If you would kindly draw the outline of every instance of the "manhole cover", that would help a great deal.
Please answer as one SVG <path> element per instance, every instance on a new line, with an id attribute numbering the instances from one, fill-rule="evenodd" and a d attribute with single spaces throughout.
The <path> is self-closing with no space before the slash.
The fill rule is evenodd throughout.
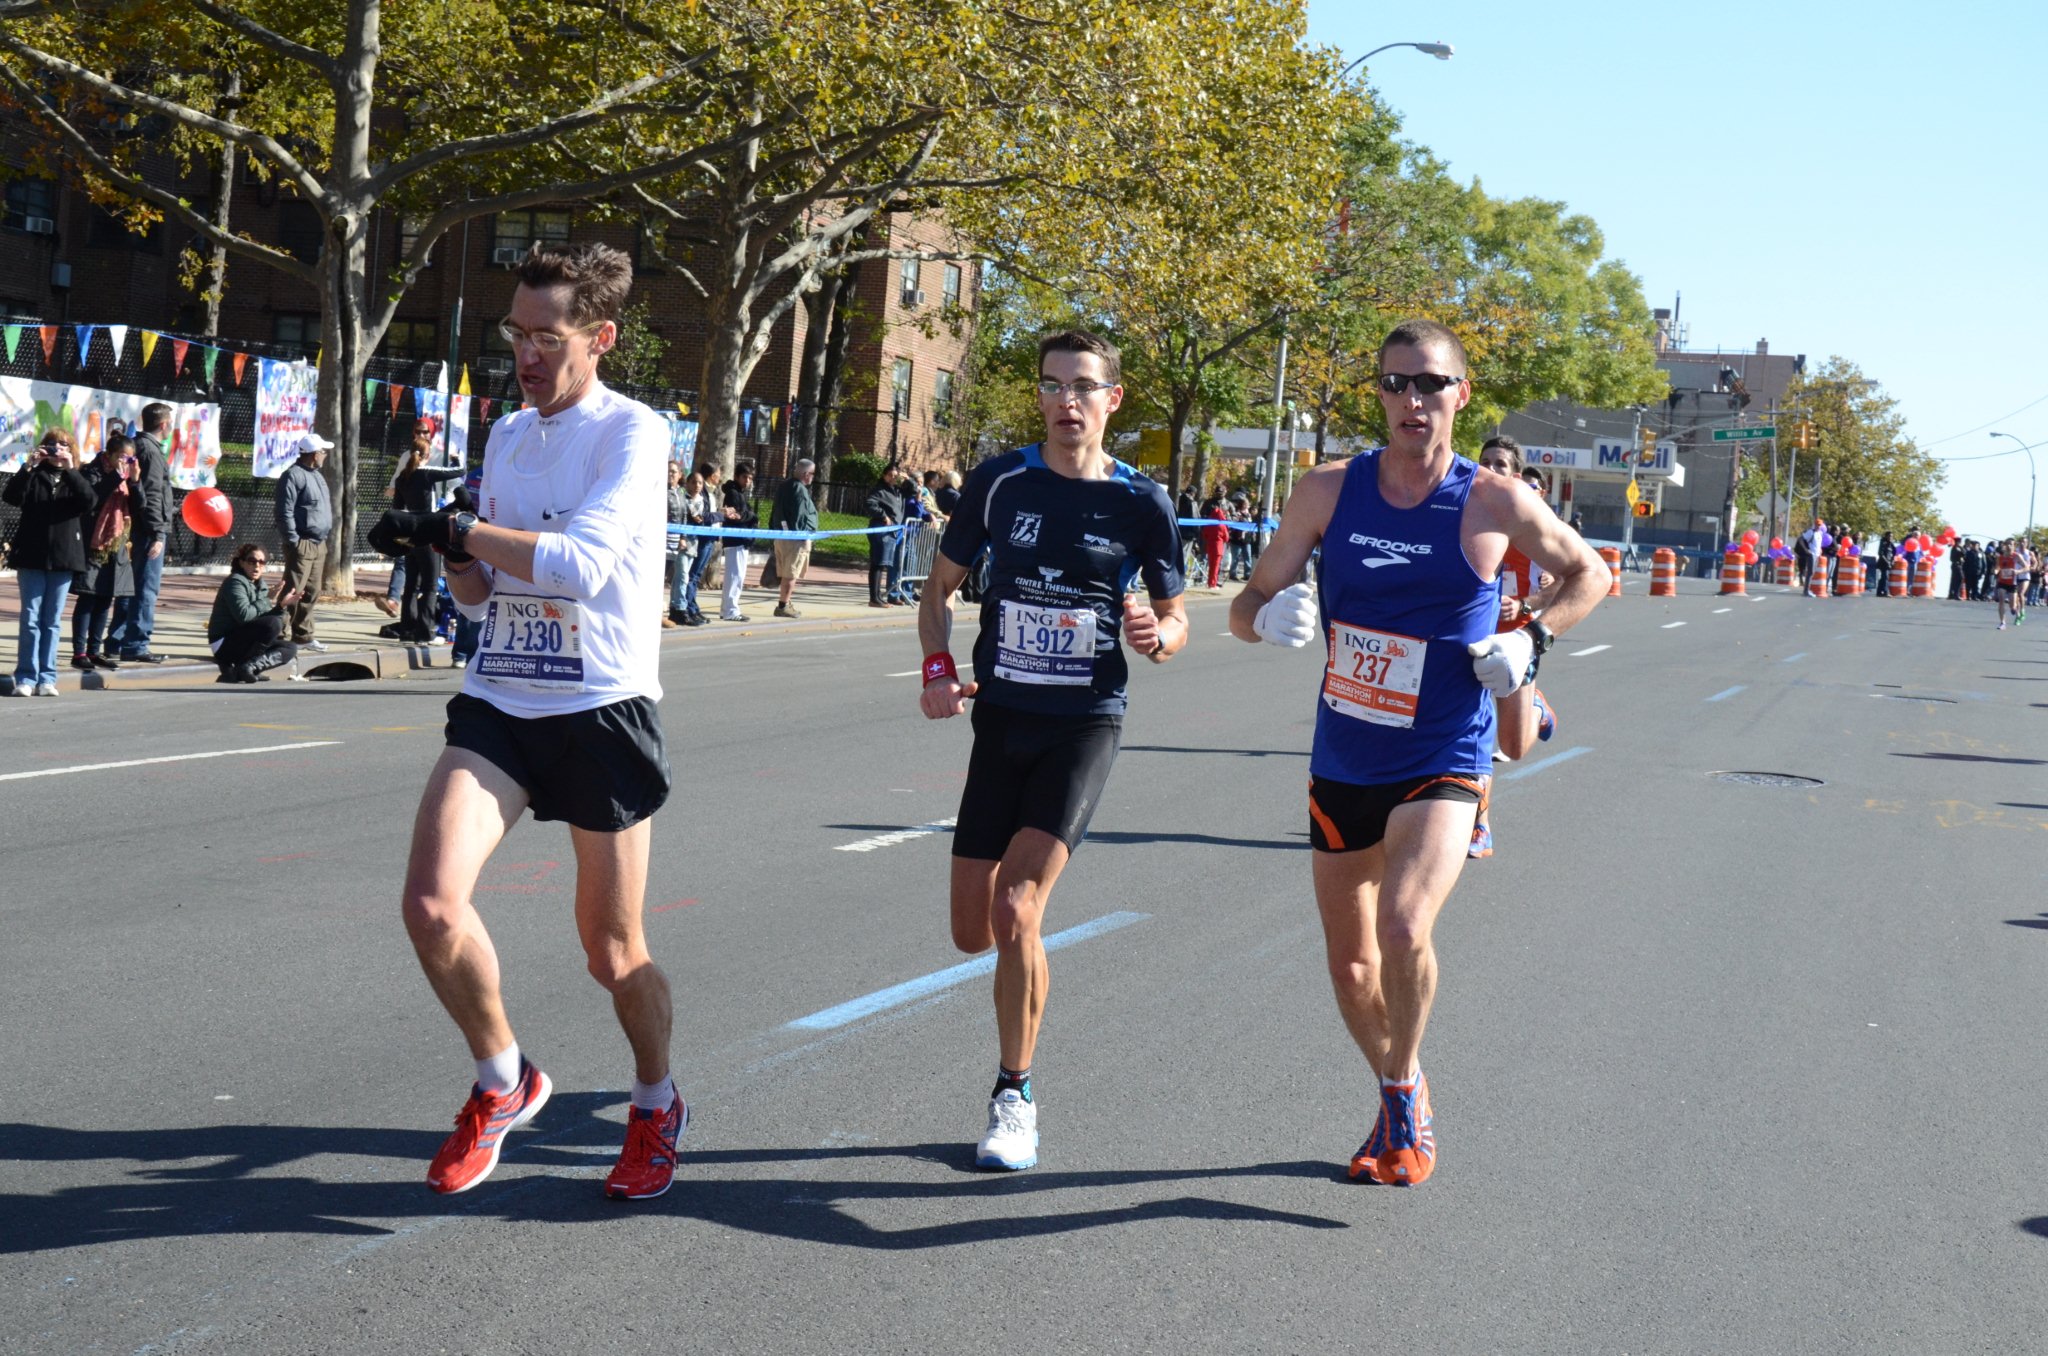
<path id="1" fill-rule="evenodd" d="M 1753 771 L 1716 771 L 1708 774 L 1711 778 L 1735 784 L 1767 787 L 1786 788 L 1812 787 L 1826 785 L 1821 779 L 1790 774 Z"/>
<path id="2" fill-rule="evenodd" d="M 1955 699 L 1936 696 L 1886 692 L 1868 694 L 1876 698 L 1918 702 L 1926 702 L 1946 704 L 1956 704 Z"/>

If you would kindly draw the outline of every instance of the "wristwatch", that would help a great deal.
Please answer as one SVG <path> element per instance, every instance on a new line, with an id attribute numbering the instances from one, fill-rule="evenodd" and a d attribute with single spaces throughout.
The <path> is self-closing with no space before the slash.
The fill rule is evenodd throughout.
<path id="1" fill-rule="evenodd" d="M 1554 633 L 1542 623 L 1538 612 L 1529 611 L 1524 629 L 1527 633 L 1531 642 L 1534 655 L 1539 657 L 1548 651 L 1554 643 L 1555 639 Z"/>
<path id="2" fill-rule="evenodd" d="M 1148 659 L 1158 659 L 1164 651 L 1165 647 L 1163 639 L 1156 641 L 1154 646 L 1147 654 Z"/>
<path id="3" fill-rule="evenodd" d="M 449 547 L 458 552 L 463 550 L 467 535 L 477 524 L 479 520 L 472 512 L 459 512 L 452 517 L 449 528 Z"/>

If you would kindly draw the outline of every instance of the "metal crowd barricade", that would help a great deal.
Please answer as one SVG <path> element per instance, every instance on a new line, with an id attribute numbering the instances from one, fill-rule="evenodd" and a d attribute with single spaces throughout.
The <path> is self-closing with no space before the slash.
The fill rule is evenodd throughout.
<path id="1" fill-rule="evenodd" d="M 899 578 L 906 583 L 920 583 L 929 577 L 936 555 L 940 532 L 936 525 L 925 522 L 908 524 L 899 542 L 900 558 Z"/>

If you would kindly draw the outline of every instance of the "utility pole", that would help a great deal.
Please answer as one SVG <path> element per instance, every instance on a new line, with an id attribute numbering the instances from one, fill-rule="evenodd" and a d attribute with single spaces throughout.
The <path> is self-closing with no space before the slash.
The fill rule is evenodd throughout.
<path id="1" fill-rule="evenodd" d="M 1280 428 L 1286 412 L 1285 385 L 1288 350 L 1288 334 L 1283 326 L 1278 345 L 1273 395 L 1274 411 L 1270 429 L 1260 517 L 1259 538 L 1261 549 L 1270 542 L 1270 534 L 1264 524 L 1273 517 L 1276 493 Z"/>
<path id="2" fill-rule="evenodd" d="M 1765 534 L 1766 538 L 1775 537 L 1782 539 L 1783 535 L 1778 525 L 1779 510 L 1781 502 L 1778 475 L 1778 439 L 1774 436 L 1770 441 L 1771 468 L 1770 473 L 1770 490 L 1771 500 L 1768 529 Z M 1770 428 L 1776 429 L 1776 408 L 1774 400 L 1767 416 Z"/>
<path id="3" fill-rule="evenodd" d="M 441 433 L 443 458 L 452 450 L 452 421 L 459 384 L 461 339 L 469 237 L 471 222 L 465 219 L 458 268 L 456 272 L 456 294 L 453 305 L 448 350 L 448 403 Z"/>

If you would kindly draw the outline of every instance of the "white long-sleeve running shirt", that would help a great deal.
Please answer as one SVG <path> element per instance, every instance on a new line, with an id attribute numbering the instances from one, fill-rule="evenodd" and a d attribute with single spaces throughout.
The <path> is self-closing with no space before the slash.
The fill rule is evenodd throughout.
<path id="1" fill-rule="evenodd" d="M 670 435 L 667 423 L 651 410 L 594 382 L 588 396 L 549 419 L 524 409 L 497 421 L 488 436 L 477 513 L 494 526 L 537 533 L 532 584 L 501 572 L 491 575 L 492 593 L 483 604 L 461 610 L 484 628 L 461 689 L 514 716 L 529 718 L 588 710 L 640 695 L 658 701 L 662 695 L 658 673 Z"/>

